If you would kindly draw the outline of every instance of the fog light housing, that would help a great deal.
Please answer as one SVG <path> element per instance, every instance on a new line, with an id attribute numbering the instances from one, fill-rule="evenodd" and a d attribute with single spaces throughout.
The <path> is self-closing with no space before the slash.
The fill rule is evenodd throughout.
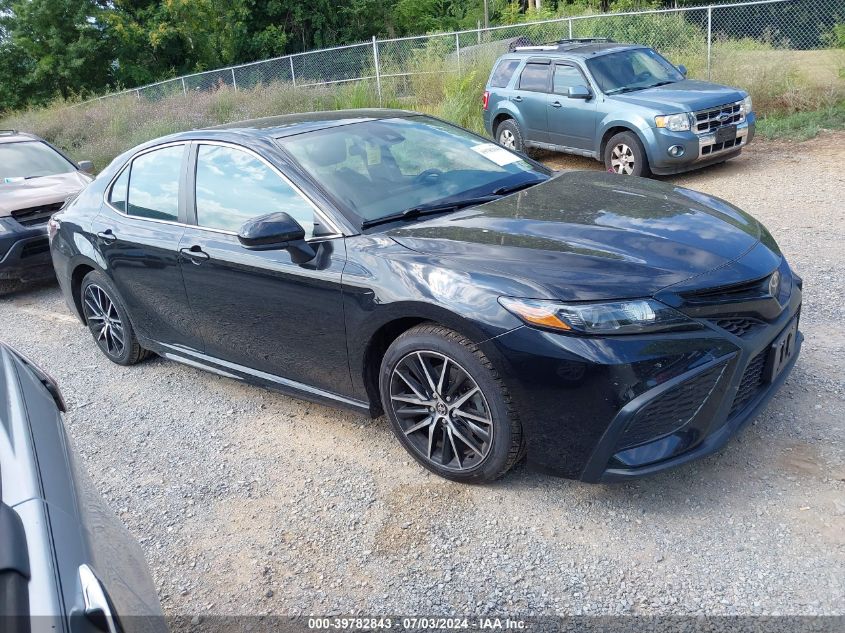
<path id="1" fill-rule="evenodd" d="M 683 156 L 685 152 L 685 148 L 680 145 L 674 145 L 668 149 L 669 156 L 676 158 Z"/>

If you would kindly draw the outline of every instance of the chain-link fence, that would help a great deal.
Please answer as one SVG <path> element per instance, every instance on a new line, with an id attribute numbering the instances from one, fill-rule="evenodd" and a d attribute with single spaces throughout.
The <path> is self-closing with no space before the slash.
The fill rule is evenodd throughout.
<path id="1" fill-rule="evenodd" d="M 756 0 L 671 9 L 571 16 L 551 20 L 432 35 L 379 40 L 307 52 L 185 76 L 105 96 L 98 99 L 127 95 L 146 100 L 157 100 L 180 93 L 207 92 L 227 88 L 240 91 L 263 86 L 280 85 L 298 88 L 364 82 L 377 94 L 378 103 L 410 97 L 422 98 L 434 82 L 441 81 L 444 74 L 474 72 L 486 76 L 496 58 L 516 46 L 545 43 L 568 38 L 602 37 L 652 46 L 672 61 L 686 65 L 692 77 L 738 85 L 753 91 L 756 84 L 782 82 L 779 99 L 790 92 L 789 81 L 799 85 L 798 78 L 808 78 L 823 86 L 845 84 L 845 0 Z"/>

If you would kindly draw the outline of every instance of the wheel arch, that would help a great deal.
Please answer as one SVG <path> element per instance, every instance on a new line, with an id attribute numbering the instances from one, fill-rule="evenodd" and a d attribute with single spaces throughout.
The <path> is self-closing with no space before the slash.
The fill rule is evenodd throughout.
<path id="1" fill-rule="evenodd" d="M 82 282 L 86 275 L 93 271 L 98 271 L 105 274 L 102 268 L 91 260 L 84 258 L 74 263 L 70 276 L 70 292 L 74 310 L 77 317 L 83 325 L 86 323 L 82 308 L 81 293 Z"/>
<path id="2" fill-rule="evenodd" d="M 643 130 L 638 121 L 618 120 L 603 123 L 599 140 L 599 145 L 597 149 L 599 158 L 602 163 L 604 162 L 604 154 L 608 143 L 612 137 L 619 133 L 626 132 L 633 133 L 638 139 L 642 145 L 649 162 L 652 162 L 652 145 L 649 141 L 648 136 Z"/>
<path id="3" fill-rule="evenodd" d="M 379 383 L 379 374 L 384 356 L 391 344 L 404 333 L 414 327 L 425 323 L 446 327 L 457 332 L 474 343 L 479 343 L 488 338 L 479 328 L 466 319 L 454 313 L 436 306 L 407 306 L 403 314 L 395 314 L 381 321 L 367 338 L 361 356 L 360 376 L 370 403 L 370 410 L 373 417 L 377 417 L 383 413 Z"/>

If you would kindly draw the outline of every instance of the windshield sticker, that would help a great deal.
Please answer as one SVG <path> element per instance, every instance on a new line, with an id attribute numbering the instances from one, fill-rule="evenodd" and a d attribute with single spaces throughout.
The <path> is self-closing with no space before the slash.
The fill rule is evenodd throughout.
<path id="1" fill-rule="evenodd" d="M 25 181 L 25 177 L 5 177 L 3 181 L 5 185 L 6 184 L 12 184 L 21 182 Z"/>
<path id="2" fill-rule="evenodd" d="M 507 150 L 492 143 L 483 143 L 470 148 L 475 152 L 500 166 L 511 164 L 522 160 L 518 155 L 514 154 Z"/>

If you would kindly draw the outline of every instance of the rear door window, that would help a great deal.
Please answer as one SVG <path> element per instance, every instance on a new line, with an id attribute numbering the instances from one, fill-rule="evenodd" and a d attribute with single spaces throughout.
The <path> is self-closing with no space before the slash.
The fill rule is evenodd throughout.
<path id="1" fill-rule="evenodd" d="M 491 87 L 503 88 L 508 86 L 513 75 L 520 62 L 517 60 L 502 60 L 496 68 L 491 77 L 490 84 Z"/>
<path id="2" fill-rule="evenodd" d="M 520 76 L 519 83 L 519 89 L 523 90 L 541 92 L 546 92 L 548 88 L 548 81 L 550 70 L 550 64 L 527 63 Z"/>
<path id="3" fill-rule="evenodd" d="M 132 162 L 128 188 L 127 212 L 130 216 L 170 221 L 178 221 L 178 207 L 179 185 L 185 145 L 172 146 L 149 152 L 135 158 Z"/>

